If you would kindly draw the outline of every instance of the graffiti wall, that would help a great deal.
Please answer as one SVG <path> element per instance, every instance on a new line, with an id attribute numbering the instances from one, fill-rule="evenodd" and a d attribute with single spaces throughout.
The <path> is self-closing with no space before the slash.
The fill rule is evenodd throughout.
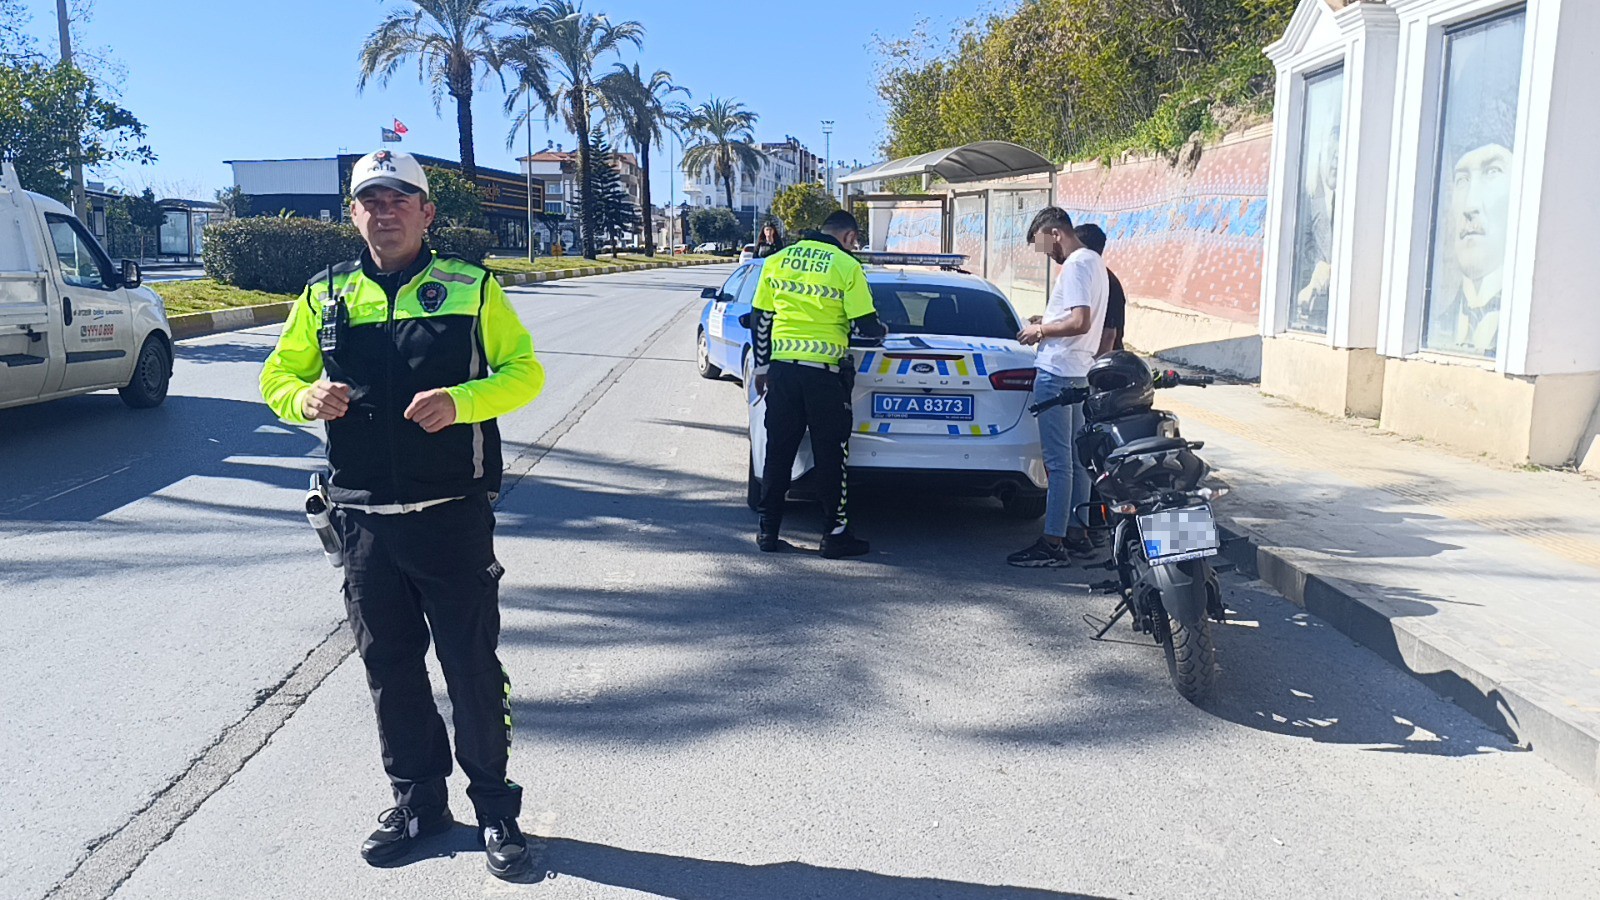
<path id="1" fill-rule="evenodd" d="M 881 244 L 881 249 L 890 252 L 923 253 L 939 253 L 943 248 L 943 210 L 938 206 L 914 205 L 896 206 L 889 208 L 886 232 Z"/>
<path id="2" fill-rule="evenodd" d="M 1255 322 L 1259 312 L 1271 144 L 1270 128 L 1260 128 L 1205 149 L 1191 174 L 1163 159 L 1138 160 L 1113 166 L 1079 165 L 1057 176 L 1057 202 L 1078 222 L 1096 222 L 1107 232 L 1106 262 L 1124 284 L 1130 300 L 1151 299 L 1240 323 Z"/>

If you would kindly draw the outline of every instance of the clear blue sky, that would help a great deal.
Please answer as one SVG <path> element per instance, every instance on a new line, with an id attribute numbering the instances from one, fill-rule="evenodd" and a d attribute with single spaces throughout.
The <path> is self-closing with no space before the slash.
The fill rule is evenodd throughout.
<path id="1" fill-rule="evenodd" d="M 387 87 L 374 84 L 356 92 L 358 47 L 388 10 L 404 5 L 398 0 L 277 0 L 249 4 L 230 0 L 98 0 L 80 41 L 105 48 L 128 70 L 121 100 L 144 123 L 159 161 L 151 167 L 129 166 L 92 175 L 125 186 L 155 185 L 196 190 L 204 198 L 232 181 L 227 159 L 322 157 L 343 150 L 362 152 L 378 147 L 379 129 L 398 117 L 411 129 L 400 149 L 457 158 L 454 102 L 446 96 L 437 114 L 414 69 L 401 69 Z M 834 159 L 874 161 L 883 131 L 881 107 L 875 92 L 873 36 L 905 37 L 918 17 L 928 19 L 931 33 L 942 36 L 977 13 L 971 0 L 814 0 L 810 2 L 587 0 L 586 9 L 607 14 L 614 21 L 636 19 L 647 29 L 643 50 L 623 55 L 648 71 L 665 68 L 699 100 L 711 95 L 736 97 L 761 115 L 756 139 L 776 141 L 791 133 L 820 155 L 825 149 L 820 120 L 836 120 L 831 149 Z M 510 152 L 504 144 L 510 121 L 500 112 L 504 94 L 495 82 L 484 86 L 474 103 L 477 160 L 483 165 L 516 171 L 523 140 Z M 44 49 L 56 50 L 54 0 L 24 0 Z M 656 203 L 667 201 L 666 163 L 653 161 Z M 536 150 L 552 139 L 572 147 L 571 135 L 534 128 Z"/>

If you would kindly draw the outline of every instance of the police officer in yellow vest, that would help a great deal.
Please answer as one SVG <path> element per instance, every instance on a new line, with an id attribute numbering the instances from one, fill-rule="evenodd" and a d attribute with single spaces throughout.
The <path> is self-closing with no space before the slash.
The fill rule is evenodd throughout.
<path id="1" fill-rule="evenodd" d="M 859 247 L 859 225 L 853 215 L 840 209 L 825 219 L 820 232 L 807 234 L 798 242 L 766 259 L 754 299 L 754 372 L 756 390 L 765 394 L 767 442 L 757 540 L 760 550 L 771 552 L 780 549 L 779 533 L 796 453 L 806 431 L 810 430 L 816 481 L 828 519 L 820 550 L 822 557 L 836 558 L 865 555 L 870 545 L 851 533 L 847 514 L 848 442 L 852 424 L 853 367 L 847 364 L 851 327 L 868 338 L 881 338 L 886 331 L 878 320 L 862 266 L 849 252 Z"/>
<path id="2" fill-rule="evenodd" d="M 324 421 L 327 432 L 327 491 L 342 549 L 345 604 L 376 708 L 383 761 L 396 799 L 360 850 L 369 863 L 392 862 L 414 849 L 418 839 L 454 826 L 445 795 L 452 754 L 424 664 L 431 634 L 453 706 L 456 747 L 492 873 L 506 878 L 523 869 L 529 856 L 518 822 L 522 789 L 506 776 L 511 735 L 510 683 L 496 655 L 499 630 L 498 582 L 504 571 L 494 554 L 492 500 L 500 488 L 502 460 L 496 419 L 535 399 L 545 380 L 530 338 L 497 282 L 480 265 L 435 254 L 423 241 L 436 212 L 422 166 L 408 154 L 382 151 L 362 157 L 351 172 L 352 218 L 368 246 L 359 258 L 313 276 L 291 313 L 259 379 L 263 397 L 280 419 L 297 424 Z"/>

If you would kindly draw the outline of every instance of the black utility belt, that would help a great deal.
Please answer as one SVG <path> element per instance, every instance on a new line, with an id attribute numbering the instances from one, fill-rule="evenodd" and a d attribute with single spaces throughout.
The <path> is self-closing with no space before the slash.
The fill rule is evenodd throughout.
<path id="1" fill-rule="evenodd" d="M 773 360 L 773 365 L 791 365 L 808 367 L 835 373 L 839 373 L 842 369 L 841 364 L 830 364 L 813 361 L 791 360 Z"/>

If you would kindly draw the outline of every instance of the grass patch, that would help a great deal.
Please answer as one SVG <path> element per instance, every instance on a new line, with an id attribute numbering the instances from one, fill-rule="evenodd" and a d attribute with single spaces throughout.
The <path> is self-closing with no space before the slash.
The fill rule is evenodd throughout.
<path id="1" fill-rule="evenodd" d="M 164 301 L 168 315 L 178 315 L 230 308 L 268 304 L 295 300 L 295 296 L 247 290 L 220 283 L 212 279 L 148 284 Z"/>
<path id="2" fill-rule="evenodd" d="M 297 295 L 278 294 L 242 289 L 210 279 L 200 279 L 189 281 L 151 283 L 147 285 L 162 297 L 169 316 L 239 307 L 261 305 L 295 300 Z M 709 260 L 735 262 L 737 258 L 723 258 L 705 254 L 691 254 L 677 257 L 659 256 L 654 259 L 641 255 L 621 254 L 614 260 L 608 255 L 592 261 L 577 257 L 540 257 L 532 262 L 518 258 L 490 258 L 484 262 L 493 273 L 506 274 L 565 270 L 589 267 L 605 269 L 617 268 L 624 264 L 640 263 L 673 259 L 693 261 Z"/>

